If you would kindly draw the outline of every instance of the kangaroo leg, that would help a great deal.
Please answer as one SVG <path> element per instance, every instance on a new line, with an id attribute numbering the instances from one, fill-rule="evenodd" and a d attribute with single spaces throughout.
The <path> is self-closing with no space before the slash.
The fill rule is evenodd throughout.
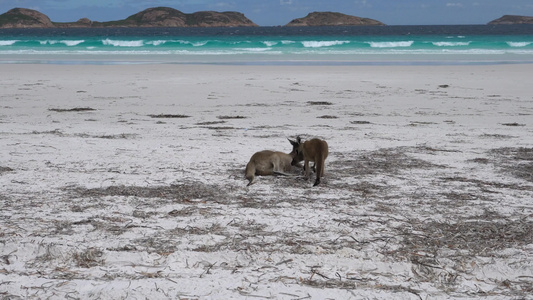
<path id="1" fill-rule="evenodd" d="M 324 159 L 320 158 L 316 163 L 315 161 L 316 173 L 316 178 L 315 182 L 313 186 L 318 186 L 316 185 L 320 184 L 320 179 L 323 174 L 324 168 Z"/>

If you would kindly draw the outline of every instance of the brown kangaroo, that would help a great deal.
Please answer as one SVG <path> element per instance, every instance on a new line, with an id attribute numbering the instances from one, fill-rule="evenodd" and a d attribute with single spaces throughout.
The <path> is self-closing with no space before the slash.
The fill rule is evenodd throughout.
<path id="1" fill-rule="evenodd" d="M 249 180 L 248 187 L 254 183 L 255 175 L 265 176 L 266 175 L 289 175 L 285 173 L 291 170 L 291 164 L 300 162 L 304 159 L 295 162 L 297 153 L 296 151 L 299 143 L 289 139 L 289 141 L 293 146 L 293 150 L 288 154 L 281 152 L 266 150 L 255 153 L 250 159 L 245 170 L 245 177 Z"/>
<path id="2" fill-rule="evenodd" d="M 325 165 L 325 161 L 329 153 L 328 146 L 327 142 L 323 140 L 315 138 L 302 143 L 301 138 L 297 136 L 298 147 L 296 151 L 297 152 L 295 157 L 293 160 L 293 164 L 296 164 L 303 160 L 304 160 L 304 165 L 305 177 L 308 178 L 310 177 L 310 173 L 309 162 L 314 162 L 313 169 L 316 169 L 316 178 L 315 182 L 313 186 L 317 186 L 320 182 L 321 177 L 324 175 Z"/>

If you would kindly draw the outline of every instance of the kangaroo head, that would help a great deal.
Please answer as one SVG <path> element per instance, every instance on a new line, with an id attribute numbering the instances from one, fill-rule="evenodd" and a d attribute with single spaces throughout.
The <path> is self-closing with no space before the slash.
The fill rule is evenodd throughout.
<path id="1" fill-rule="evenodd" d="M 289 141 L 293 147 L 293 148 L 290 154 L 289 154 L 293 159 L 291 163 L 292 166 L 296 165 L 302 161 L 304 160 L 304 158 L 302 148 L 303 143 L 302 142 L 300 137 L 298 136 L 296 140 L 290 140 L 289 138 Z"/>

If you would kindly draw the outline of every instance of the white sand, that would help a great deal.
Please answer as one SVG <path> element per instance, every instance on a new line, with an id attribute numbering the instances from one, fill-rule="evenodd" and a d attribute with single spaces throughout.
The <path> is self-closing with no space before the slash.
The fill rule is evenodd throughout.
<path id="1" fill-rule="evenodd" d="M 314 299 L 381 298 L 412 299 L 463 297 L 494 299 L 529 296 L 533 282 L 533 187 L 531 174 L 533 151 L 532 65 L 446 66 L 262 66 L 154 65 L 89 66 L 71 65 L 4 65 L 0 68 L 0 295 L 27 298 L 71 298 L 94 299 L 145 298 L 227 299 L 232 298 Z M 300 178 L 261 177 L 249 188 L 242 172 L 251 154 L 264 148 L 290 152 L 286 137 L 323 137 L 331 146 L 324 179 L 318 188 Z M 189 118 L 152 118 L 159 114 L 185 115 Z M 94 108 L 90 111 L 57 111 L 77 108 Z"/>

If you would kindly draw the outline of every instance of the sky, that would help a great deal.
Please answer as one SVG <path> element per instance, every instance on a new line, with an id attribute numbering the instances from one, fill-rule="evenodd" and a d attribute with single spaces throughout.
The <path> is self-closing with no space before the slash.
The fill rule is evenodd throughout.
<path id="1" fill-rule="evenodd" d="M 81 18 L 88 18 L 94 21 L 110 21 L 124 19 L 147 8 L 160 6 L 171 7 L 186 13 L 209 10 L 220 11 L 236 11 L 240 12 L 260 26 L 271 26 L 284 25 L 296 18 L 301 18 L 314 11 L 334 11 L 356 16 L 375 19 L 389 25 L 428 25 L 485 24 L 506 14 L 514 15 L 533 16 L 533 0 L 0 0 L 0 14 L 16 7 L 35 9 L 47 15 L 54 22 L 69 22 L 76 21 Z"/>

